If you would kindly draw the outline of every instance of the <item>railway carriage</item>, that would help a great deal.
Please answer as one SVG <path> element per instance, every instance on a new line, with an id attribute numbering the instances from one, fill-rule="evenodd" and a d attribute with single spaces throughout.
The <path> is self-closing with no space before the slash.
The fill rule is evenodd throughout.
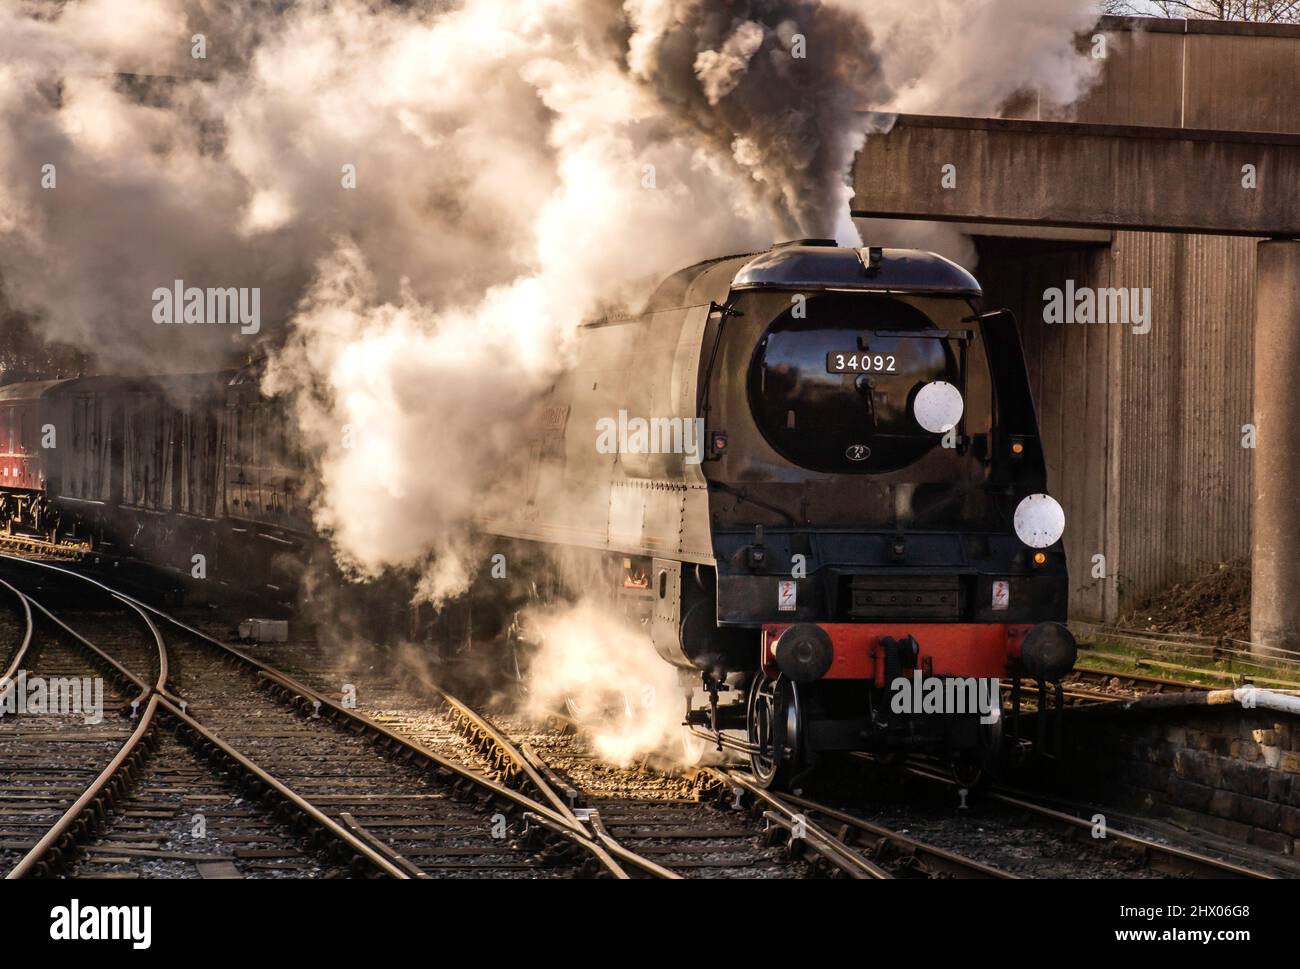
<path id="1" fill-rule="evenodd" d="M 45 433 L 43 395 L 58 382 L 52 381 L 19 383 L 0 387 L 0 526 L 8 534 L 24 530 L 40 533 L 49 532 L 53 526 L 52 511 L 46 499 L 46 472 L 41 441 Z"/>
<path id="2" fill-rule="evenodd" d="M 195 553 L 215 558 L 221 494 L 218 472 L 224 451 L 223 391 L 230 373 L 140 378 L 88 377 L 64 381 L 44 394 L 48 420 L 59 433 L 57 446 L 46 450 L 49 501 L 58 511 L 61 531 L 70 538 L 83 537 L 103 551 L 116 551 L 179 571 L 190 572 Z"/>
<path id="3" fill-rule="evenodd" d="M 310 540 L 310 518 L 303 499 L 303 461 L 280 403 L 260 396 L 254 368 L 235 372 L 143 377 L 86 377 L 0 386 L 0 514 L 9 533 L 89 545 L 99 553 L 144 561 L 186 577 L 200 569 L 203 577 L 247 590 L 274 591 L 291 600 L 295 565 L 287 561 Z"/>

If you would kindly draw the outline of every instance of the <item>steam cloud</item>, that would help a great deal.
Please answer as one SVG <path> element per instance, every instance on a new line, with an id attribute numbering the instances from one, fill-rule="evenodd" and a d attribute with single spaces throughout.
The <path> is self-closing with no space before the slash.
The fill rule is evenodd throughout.
<path id="1" fill-rule="evenodd" d="M 528 611 L 522 619 L 528 634 L 542 648 L 529 666 L 529 694 L 525 711 L 538 718 L 563 707 L 587 727 L 595 750 L 606 760 L 627 766 L 638 755 L 655 749 L 674 754 L 672 740 L 677 736 L 684 709 L 675 671 L 646 646 L 644 634 L 620 621 L 599 603 L 584 599 L 572 605 Z"/>
<path id="2" fill-rule="evenodd" d="M 288 395 L 317 471 L 314 513 L 345 568 L 362 577 L 401 567 L 422 570 L 421 594 L 435 602 L 464 589 L 478 560 L 468 523 L 491 502 L 498 469 L 517 452 L 520 418 L 564 362 L 575 325 L 603 307 L 631 300 L 649 281 L 703 257 L 762 248 L 779 238 L 828 235 L 856 245 L 844 178 L 868 128 L 862 109 L 988 113 L 1028 86 L 1066 103 L 1080 92 L 1096 66 L 1074 52 L 1074 35 L 1096 17 L 1090 0 L 560 0 L 385 4 L 350 0 L 231 4 L 206 0 L 13 0 L 0 6 L 0 279 L 8 303 L 38 314 L 42 334 L 91 349 L 105 368 L 148 370 L 216 369 L 253 348 L 234 328 L 153 324 L 149 294 L 168 285 L 261 287 L 268 390 Z M 355 166 L 355 188 L 345 187 L 346 166 Z M 58 186 L 41 185 L 50 164 Z"/>

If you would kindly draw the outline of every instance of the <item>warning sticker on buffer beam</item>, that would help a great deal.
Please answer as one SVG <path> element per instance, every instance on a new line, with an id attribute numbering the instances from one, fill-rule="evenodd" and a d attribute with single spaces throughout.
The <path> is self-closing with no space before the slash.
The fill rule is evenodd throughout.
<path id="1" fill-rule="evenodd" d="M 1006 610 L 1009 606 L 1009 581 L 1003 580 L 995 580 L 992 585 L 992 608 L 996 610 Z"/>
<path id="2" fill-rule="evenodd" d="M 778 586 L 778 611 L 794 611 L 796 608 L 796 582 L 792 580 L 780 580 Z"/>

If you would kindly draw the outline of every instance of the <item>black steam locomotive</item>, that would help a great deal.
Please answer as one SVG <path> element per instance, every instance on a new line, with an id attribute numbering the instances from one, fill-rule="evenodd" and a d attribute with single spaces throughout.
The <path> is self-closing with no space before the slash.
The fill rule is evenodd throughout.
<path id="1" fill-rule="evenodd" d="M 1002 746 L 999 680 L 1055 682 L 1074 665 L 1075 645 L 1065 628 L 1067 583 L 1061 507 L 1045 493 L 1045 464 L 1017 332 L 1009 312 L 979 313 L 980 287 L 965 270 L 934 254 L 803 240 L 760 253 L 706 261 L 667 278 L 639 314 L 592 321 L 580 328 L 577 359 L 542 402 L 522 460 L 502 473 L 509 512 L 481 519 L 479 528 L 534 563 L 533 599 L 581 592 L 606 598 L 646 633 L 647 646 L 678 668 L 686 702 L 683 744 L 694 757 L 724 745 L 747 753 L 761 783 L 785 783 L 832 750 L 920 750 L 949 757 L 970 780 Z M 206 573 L 262 589 L 288 590 L 313 532 L 304 497 L 304 462 L 280 401 L 263 399 L 255 369 L 215 374 L 134 379 L 99 377 L 0 387 L 0 522 L 8 531 L 76 541 L 167 566 L 179 575 Z M 460 603 L 439 612 L 428 642 L 457 651 L 510 639 L 509 613 L 527 602 L 503 599 L 499 584 L 481 583 Z"/>
<path id="2" fill-rule="evenodd" d="M 949 757 L 969 780 L 1001 746 L 1000 679 L 1052 682 L 1072 668 L 1076 649 L 1066 628 L 1067 580 L 1061 507 L 1045 493 L 1045 462 L 1015 322 L 1007 312 L 978 313 L 980 286 L 964 269 L 936 255 L 909 250 L 840 248 L 830 241 L 804 240 L 764 252 L 703 262 L 665 280 L 640 315 L 590 322 L 580 333 L 578 359 L 543 404 L 511 514 L 483 523 L 488 532 L 529 543 L 562 547 L 588 571 L 582 587 L 605 592 L 645 629 L 661 657 L 678 668 L 687 697 L 685 746 L 696 756 L 711 744 L 745 751 L 763 783 L 788 781 L 828 750 L 921 750 Z"/>

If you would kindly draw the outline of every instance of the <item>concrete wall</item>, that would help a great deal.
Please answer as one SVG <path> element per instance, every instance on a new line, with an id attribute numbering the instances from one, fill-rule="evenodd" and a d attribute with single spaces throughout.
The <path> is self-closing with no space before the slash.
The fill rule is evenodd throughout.
<path id="1" fill-rule="evenodd" d="M 1118 231 L 1111 246 L 981 237 L 979 274 L 989 307 L 1009 306 L 1019 319 L 1044 439 L 1052 491 L 1061 499 L 1067 515 L 1066 541 L 1072 575 L 1070 612 L 1078 618 L 1114 620 L 1150 593 L 1204 571 L 1206 565 L 1248 554 L 1250 530 L 1250 451 L 1241 447 L 1241 426 L 1251 420 L 1254 243 L 1251 239 Z M 1119 325 L 1044 324 L 1042 292 L 1072 279 L 1076 286 L 1151 288 L 1153 326 L 1145 335 Z M 1106 556 L 1106 579 L 1093 578 L 1094 554 Z"/>
<path id="2" fill-rule="evenodd" d="M 1096 85 L 1078 104 L 1066 107 L 1043 103 L 1034 95 L 1027 96 L 1010 105 L 1006 117 L 1240 131 L 1300 133 L 1300 100 L 1292 95 L 1300 86 L 1300 26 L 1103 17 L 1099 32 L 1106 36 L 1106 57 Z M 1091 50 L 1090 38 L 1080 38 L 1083 49 Z"/>
<path id="3" fill-rule="evenodd" d="M 1008 305 L 1018 314 L 1043 425 L 1050 474 L 1067 513 L 1067 538 L 1072 576 L 1072 612 L 1082 618 L 1114 620 L 1150 593 L 1196 574 L 1208 564 L 1247 555 L 1250 549 L 1251 451 L 1241 447 L 1241 426 L 1251 420 L 1255 239 L 1118 231 L 1111 246 L 1062 246 L 1034 240 L 981 239 L 979 274 L 991 305 Z M 1098 82 L 1078 104 L 1065 109 L 1029 96 L 1009 106 L 1004 116 L 1016 118 L 1300 134 L 1300 27 L 1134 18 L 1103 18 L 1108 52 Z M 1050 327 L 1042 324 L 1042 291 L 1069 278 L 1084 286 L 1151 286 L 1155 313 L 1152 331 L 1141 337 L 1119 327 Z M 1112 579 L 1090 578 L 1093 553 L 1106 554 Z"/>
<path id="4" fill-rule="evenodd" d="M 1118 341 L 1123 420 L 1116 424 L 1120 609 L 1155 590 L 1205 570 L 1207 565 L 1249 553 L 1252 451 L 1242 447 L 1242 426 L 1252 420 L 1254 240 L 1221 237 L 1118 233 L 1111 253 L 1111 285 L 1152 286 L 1155 322 L 1145 336 L 1126 334 Z"/>

